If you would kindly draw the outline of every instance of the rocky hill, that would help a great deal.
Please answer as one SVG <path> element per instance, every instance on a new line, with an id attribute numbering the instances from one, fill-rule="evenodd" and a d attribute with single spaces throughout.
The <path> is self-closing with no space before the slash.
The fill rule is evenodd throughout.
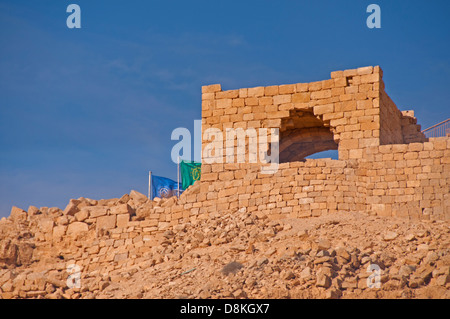
<path id="1" fill-rule="evenodd" d="M 157 210 L 177 203 L 177 198 L 150 201 L 143 195 L 133 191 L 119 199 L 95 200 L 81 198 L 71 201 L 65 209 L 31 207 L 26 211 L 13 207 L 10 217 L 0 220 L 0 298 L 71 298 L 336 298 L 450 298 L 450 225 L 444 221 L 411 221 L 406 219 L 378 217 L 356 212 L 346 212 L 306 218 L 271 220 L 262 215 L 248 212 L 245 207 L 220 213 L 211 213 L 208 219 L 174 225 L 167 223 L 151 224 Z M 110 216 L 114 216 L 114 225 L 107 226 Z"/>

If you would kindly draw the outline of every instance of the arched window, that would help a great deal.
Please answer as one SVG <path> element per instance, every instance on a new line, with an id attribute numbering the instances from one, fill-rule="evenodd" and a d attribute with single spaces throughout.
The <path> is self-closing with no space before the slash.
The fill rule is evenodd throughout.
<path id="1" fill-rule="evenodd" d="M 280 155 L 279 159 L 280 163 L 296 161 L 302 161 L 306 158 L 314 154 L 326 151 L 338 149 L 338 144 L 334 139 L 333 134 L 329 126 L 322 121 L 320 116 L 315 116 L 312 111 L 306 110 L 291 110 L 289 118 L 282 119 L 280 133 L 280 140 L 279 149 Z M 335 155 L 326 157 L 335 157 Z"/>

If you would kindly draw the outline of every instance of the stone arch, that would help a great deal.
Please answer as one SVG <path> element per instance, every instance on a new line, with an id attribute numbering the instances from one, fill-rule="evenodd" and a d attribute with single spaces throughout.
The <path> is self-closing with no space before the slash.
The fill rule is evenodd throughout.
<path id="1" fill-rule="evenodd" d="M 279 159 L 280 163 L 296 161 L 302 161 L 308 156 L 319 152 L 338 149 L 338 141 L 335 137 L 332 128 L 330 128 L 329 123 L 323 121 L 321 116 L 313 114 L 313 110 L 291 110 L 289 118 L 283 118 L 281 123 L 280 134 L 280 140 L 279 149 L 280 155 Z"/>

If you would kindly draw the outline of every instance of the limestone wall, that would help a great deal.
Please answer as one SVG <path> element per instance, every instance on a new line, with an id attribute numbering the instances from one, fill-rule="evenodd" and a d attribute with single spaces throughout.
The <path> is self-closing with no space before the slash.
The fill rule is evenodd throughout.
<path id="1" fill-rule="evenodd" d="M 309 147 L 313 147 L 314 142 L 323 140 L 318 128 L 322 129 L 327 128 L 333 135 L 333 140 L 339 144 L 339 159 L 361 158 L 361 148 L 379 145 L 380 127 L 380 84 L 382 74 L 380 67 L 364 67 L 356 69 L 332 72 L 331 79 L 322 81 L 265 87 L 258 87 L 235 90 L 222 91 L 220 85 L 203 86 L 202 91 L 202 132 L 212 128 L 217 128 L 223 131 L 227 128 L 280 128 L 280 144 L 285 134 L 289 135 L 290 131 L 297 130 L 309 131 L 311 136 L 319 136 Z M 204 140 L 203 147 L 209 142 Z"/>
<path id="2" fill-rule="evenodd" d="M 202 87 L 202 131 L 212 128 L 223 130 L 227 128 L 278 128 L 280 132 L 280 158 L 284 159 L 275 174 L 262 174 L 261 163 L 207 163 L 203 157 L 201 178 L 178 198 L 148 200 L 146 196 L 134 191 L 120 198 L 107 200 L 96 200 L 81 198 L 71 201 L 65 209 L 31 206 L 27 211 L 14 207 L 9 217 L 0 221 L 1 248 L 0 264 L 25 265 L 36 260 L 45 261 L 46 256 L 61 256 L 61 269 L 55 268 L 55 279 L 67 264 L 75 261 L 89 271 L 101 273 L 142 262 L 154 263 L 156 242 L 163 243 L 171 231 L 182 231 L 186 226 L 221 214 L 245 212 L 274 219 L 285 218 L 299 218 L 356 211 L 379 216 L 394 216 L 412 219 L 450 220 L 450 137 L 424 139 L 412 111 L 400 112 L 385 92 L 380 67 L 365 67 L 351 70 L 331 72 L 331 79 L 317 82 L 222 91 L 219 84 Z M 339 160 L 302 158 L 319 150 L 339 149 Z M 26 278 L 19 284 L 35 286 L 20 291 L 39 291 L 39 280 L 30 282 Z M 210 244 L 199 237 L 188 242 L 193 247 Z M 203 149 L 211 141 L 203 138 Z M 218 242 L 226 239 L 217 237 Z"/>
<path id="3" fill-rule="evenodd" d="M 401 144 L 404 142 L 404 138 L 402 128 L 402 114 L 400 110 L 398 110 L 396 106 L 392 100 L 387 94 L 384 90 L 380 92 L 380 145 L 391 144 Z"/>
<path id="4" fill-rule="evenodd" d="M 430 138 L 429 142 L 419 143 L 385 145 L 368 148 L 364 154 L 364 160 L 360 162 L 363 178 L 366 182 L 367 198 L 367 211 L 380 216 L 397 216 L 408 217 L 412 219 L 429 219 L 450 220 L 450 140 L 447 136 L 439 138 Z"/>
<path id="5" fill-rule="evenodd" d="M 270 176 L 261 174 L 258 164 L 217 164 L 208 166 L 212 172 L 205 172 L 206 178 L 192 186 L 178 199 L 174 198 L 150 201 L 145 196 L 134 191 L 118 199 L 96 200 L 81 198 L 71 201 L 64 210 L 44 207 L 38 208 L 32 206 L 26 211 L 14 207 L 9 218 L 0 221 L 1 248 L 0 264 L 13 265 L 26 265 L 38 260 L 44 269 L 48 269 L 48 263 L 52 263 L 52 273 L 45 272 L 55 285 L 67 275 L 66 266 L 73 263 L 78 265 L 91 276 L 111 273 L 124 267 L 161 262 L 157 250 L 173 232 L 182 232 L 185 227 L 216 216 L 244 212 L 271 219 L 290 218 L 302 218 L 327 214 L 338 214 L 345 211 L 366 213 L 370 215 L 403 217 L 410 219 L 450 220 L 450 138 L 436 138 L 424 143 L 398 144 L 376 146 L 365 149 L 361 160 L 341 160 L 321 159 L 281 164 L 277 173 Z M 20 278 L 14 281 L 25 298 L 27 291 L 39 291 L 39 280 L 24 278 L 23 283 Z M 189 244 L 192 248 L 212 245 L 200 236 L 189 240 Z M 216 244 L 229 240 L 220 236 L 214 239 Z M 176 250 L 171 255 L 178 256 Z"/>

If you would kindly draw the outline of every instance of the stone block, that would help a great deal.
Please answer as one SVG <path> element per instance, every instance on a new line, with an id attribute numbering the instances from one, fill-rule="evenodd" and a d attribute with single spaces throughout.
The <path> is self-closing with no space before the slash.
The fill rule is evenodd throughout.
<path id="1" fill-rule="evenodd" d="M 94 206 L 92 207 L 87 207 L 85 208 L 89 210 L 89 214 L 90 218 L 97 218 L 97 217 L 106 215 L 109 209 L 109 207 L 105 206 Z"/>
<path id="2" fill-rule="evenodd" d="M 289 84 L 285 85 L 280 85 L 279 88 L 279 94 L 283 95 L 284 94 L 290 94 L 295 93 L 296 89 L 296 84 Z"/>
<path id="3" fill-rule="evenodd" d="M 89 210 L 87 209 L 81 209 L 79 212 L 75 213 L 75 219 L 80 222 L 82 222 L 89 218 Z"/>
<path id="4" fill-rule="evenodd" d="M 61 226 L 57 226 L 53 227 L 53 239 L 59 239 L 63 237 L 66 233 L 67 226 L 59 225 Z"/>
<path id="5" fill-rule="evenodd" d="M 15 206 L 13 206 L 11 210 L 9 218 L 14 222 L 23 222 L 27 220 L 27 212 Z"/>
<path id="6" fill-rule="evenodd" d="M 340 141 L 339 146 L 342 149 L 357 149 L 359 146 L 359 140 L 357 139 L 344 139 Z"/>
<path id="7" fill-rule="evenodd" d="M 330 73 L 330 75 L 331 79 L 340 78 L 344 76 L 344 72 L 342 71 L 334 71 Z"/>
<path id="8" fill-rule="evenodd" d="M 96 228 L 97 230 L 104 229 L 112 229 L 116 227 L 116 215 L 110 215 L 108 216 L 102 216 L 97 218 Z"/>
<path id="9" fill-rule="evenodd" d="M 264 95 L 267 96 L 271 96 L 278 95 L 279 93 L 279 87 L 277 86 L 269 86 L 264 88 Z"/>
<path id="10" fill-rule="evenodd" d="M 365 67 L 361 67 L 356 70 L 356 73 L 359 75 L 365 75 L 372 74 L 373 72 L 373 68 L 372 66 L 369 66 Z"/>
<path id="11" fill-rule="evenodd" d="M 232 99 L 219 99 L 215 101 L 215 107 L 219 109 L 224 109 L 228 108 L 232 106 Z"/>
<path id="12" fill-rule="evenodd" d="M 221 91 L 221 85 L 219 84 L 211 84 L 213 85 L 202 86 L 202 93 L 213 93 Z"/>
<path id="13" fill-rule="evenodd" d="M 291 101 L 292 95 L 290 94 L 287 94 L 283 95 L 277 95 L 273 96 L 273 103 L 278 105 L 279 104 L 290 103 Z"/>
<path id="14" fill-rule="evenodd" d="M 76 214 L 75 213 L 79 211 L 78 206 L 81 202 L 80 200 L 72 199 L 71 199 L 66 207 L 63 212 L 64 215 L 68 215 L 72 216 Z"/>
<path id="15" fill-rule="evenodd" d="M 352 77 L 357 75 L 357 69 L 347 69 L 346 71 L 345 69 L 343 73 L 344 77 Z"/>
<path id="16" fill-rule="evenodd" d="M 309 90 L 310 92 L 317 91 L 321 90 L 323 85 L 322 82 L 323 81 L 318 81 L 314 82 L 310 82 L 309 85 Z"/>
<path id="17" fill-rule="evenodd" d="M 27 212 L 28 214 L 28 216 L 33 216 L 39 213 L 39 209 L 35 206 L 30 205 L 28 208 Z"/>
<path id="18" fill-rule="evenodd" d="M 363 155 L 363 150 L 361 149 L 350 149 L 349 152 L 349 159 L 361 159 Z"/>
<path id="19" fill-rule="evenodd" d="M 335 88 L 346 87 L 348 84 L 347 78 L 345 77 L 341 77 L 339 78 L 335 78 L 334 80 L 334 84 Z"/>
<path id="20" fill-rule="evenodd" d="M 443 150 L 447 149 L 447 140 L 442 138 L 440 138 L 433 141 L 434 146 L 434 150 Z"/>
<path id="21" fill-rule="evenodd" d="M 246 88 L 241 88 L 243 89 L 239 89 L 239 98 L 244 98 L 248 97 L 248 89 Z"/>
<path id="22" fill-rule="evenodd" d="M 243 98 L 236 98 L 232 100 L 232 106 L 234 107 L 241 108 L 245 106 L 245 99 Z"/>
<path id="23" fill-rule="evenodd" d="M 239 90 L 229 90 L 227 91 L 217 92 L 215 93 L 215 97 L 216 99 L 233 98 L 238 98 L 239 96 Z"/>
<path id="24" fill-rule="evenodd" d="M 259 99 L 255 97 L 247 97 L 249 98 L 245 98 L 245 105 L 248 106 L 255 106 L 259 105 Z"/>
<path id="25" fill-rule="evenodd" d="M 326 89 L 328 90 L 323 90 L 311 92 L 311 99 L 321 99 L 330 98 L 331 96 L 331 89 Z"/>
<path id="26" fill-rule="evenodd" d="M 309 83 L 300 83 L 296 84 L 296 92 L 307 92 L 309 89 Z"/>
<path id="27" fill-rule="evenodd" d="M 292 95 L 292 102 L 295 103 L 306 103 L 310 101 L 310 93 L 308 92 L 299 92 L 301 93 L 296 93 Z"/>
<path id="28" fill-rule="evenodd" d="M 331 104 L 327 104 L 315 106 L 314 109 L 314 114 L 319 115 L 333 113 L 334 111 L 334 105 L 332 102 Z"/>
<path id="29" fill-rule="evenodd" d="M 263 87 L 254 87 L 252 88 L 248 88 L 247 95 L 249 97 L 259 97 L 264 96 L 265 92 L 265 88 Z"/>
<path id="30" fill-rule="evenodd" d="M 110 214 L 114 214 L 112 215 L 118 214 L 126 214 L 130 215 L 133 213 L 133 209 L 127 204 L 120 204 L 122 205 L 118 205 L 111 207 L 110 212 Z"/>
<path id="31" fill-rule="evenodd" d="M 366 75 L 362 75 L 361 78 L 361 83 L 374 83 L 379 81 L 380 79 L 379 74 L 368 74 Z"/>

